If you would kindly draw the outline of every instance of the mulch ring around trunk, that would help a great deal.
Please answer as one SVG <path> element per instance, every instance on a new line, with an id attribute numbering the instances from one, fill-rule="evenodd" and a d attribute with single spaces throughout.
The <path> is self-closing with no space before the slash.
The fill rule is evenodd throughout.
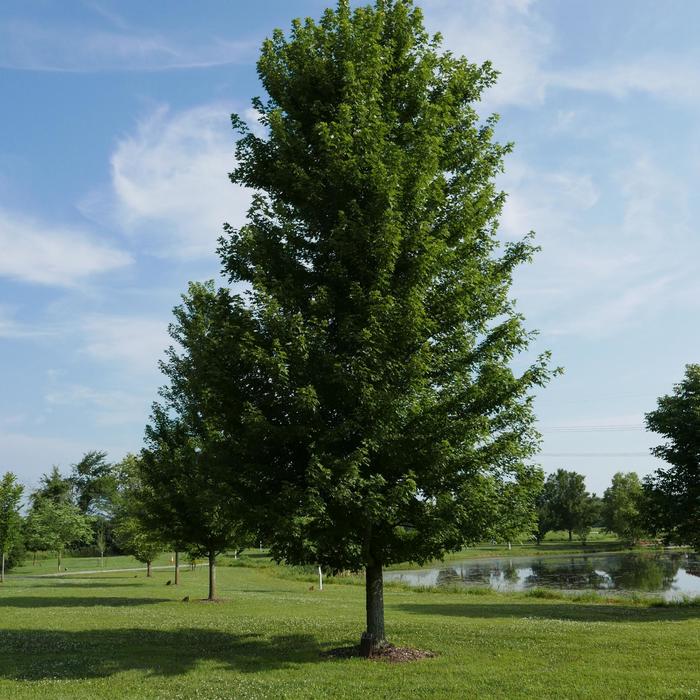
<path id="1" fill-rule="evenodd" d="M 426 651 L 412 648 L 402 647 L 397 647 L 391 644 L 387 644 L 374 652 L 368 659 L 374 661 L 381 661 L 389 663 L 399 663 L 415 661 L 427 658 L 433 658 L 437 655 L 430 651 Z M 358 657 L 362 657 L 360 650 L 360 645 L 355 646 L 341 647 L 322 652 L 321 657 L 325 659 L 342 659 Z"/>

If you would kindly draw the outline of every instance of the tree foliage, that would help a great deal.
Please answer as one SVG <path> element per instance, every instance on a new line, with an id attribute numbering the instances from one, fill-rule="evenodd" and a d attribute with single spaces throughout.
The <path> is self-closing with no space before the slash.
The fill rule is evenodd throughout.
<path id="1" fill-rule="evenodd" d="M 169 330 L 179 349 L 169 349 L 167 361 L 160 365 L 169 382 L 161 389 L 162 403 L 154 405 L 151 421 L 146 430 L 146 445 L 140 461 L 140 473 L 147 490 L 154 497 L 148 500 L 146 511 L 152 525 L 178 549 L 185 549 L 199 556 L 208 556 L 210 569 L 209 599 L 215 598 L 214 568 L 217 555 L 229 549 L 240 550 L 251 540 L 243 516 L 243 503 L 236 486 L 236 471 L 242 457 L 239 445 L 245 442 L 245 427 L 241 419 L 241 411 L 254 401 L 250 376 L 250 364 L 246 359 L 246 334 L 251 325 L 250 314 L 241 307 L 240 300 L 223 290 L 216 291 L 212 283 L 190 285 L 189 293 L 183 297 L 183 304 L 174 310 L 176 321 Z"/>
<path id="2" fill-rule="evenodd" d="M 20 513 L 20 508 L 23 486 L 17 482 L 16 476 L 11 472 L 6 472 L 0 481 L 0 582 L 4 582 L 6 560 L 9 554 L 21 539 L 21 529 L 22 521 Z"/>
<path id="3" fill-rule="evenodd" d="M 241 133 L 232 181 L 256 191 L 247 224 L 237 231 L 228 226 L 220 249 L 229 281 L 249 286 L 248 306 L 258 328 L 251 336 L 257 355 L 249 405 L 230 411 L 249 437 L 244 488 L 249 503 L 260 505 L 275 557 L 295 563 L 319 563 L 329 570 L 367 569 L 367 629 L 380 642 L 384 641 L 381 567 L 396 561 L 425 561 L 489 534 L 517 494 L 530 508 L 536 492 L 537 470 L 527 464 L 538 446 L 530 394 L 549 379 L 546 355 L 518 374 L 511 362 L 532 340 L 508 295 L 514 270 L 535 252 L 529 238 L 500 248 L 495 230 L 505 197 L 493 183 L 511 146 L 494 142 L 495 116 L 481 122 L 473 106 L 497 77 L 489 63 L 479 66 L 440 50 L 439 39 L 426 35 L 420 11 L 407 0 L 378 0 L 374 6 L 353 9 L 343 0 L 318 21 L 295 21 L 289 36 L 278 30 L 263 45 L 257 68 L 268 98 L 253 100 L 266 134 L 251 131 L 234 115 L 234 125 Z"/>
<path id="4" fill-rule="evenodd" d="M 129 453 L 116 467 L 116 471 L 119 476 L 114 523 L 114 534 L 119 547 L 124 551 L 132 555 L 139 561 L 147 565 L 147 576 L 151 576 L 151 563 L 166 547 L 166 543 L 157 529 L 152 527 L 148 512 L 148 504 L 154 500 L 148 489 L 141 480 L 139 457 Z"/>
<path id="5" fill-rule="evenodd" d="M 64 550 L 70 546 L 92 542 L 93 532 L 90 518 L 82 514 L 78 507 L 70 503 L 43 498 L 36 501 L 29 514 L 27 526 L 29 541 L 39 548 L 55 552 L 57 556 L 57 564 L 60 571 Z"/>
<path id="6" fill-rule="evenodd" d="M 107 460 L 107 453 L 100 451 L 91 451 L 86 453 L 79 462 L 73 465 L 69 479 L 74 491 L 75 503 L 84 514 L 91 515 L 107 516 L 111 514 L 117 486 L 115 473 L 113 467 Z"/>
<path id="7" fill-rule="evenodd" d="M 63 477 L 58 467 L 54 465 L 49 473 L 42 475 L 39 487 L 31 494 L 30 498 L 32 506 L 36 505 L 41 501 L 46 500 L 55 503 L 72 503 L 72 484 L 70 479 Z"/>
<path id="8" fill-rule="evenodd" d="M 584 543 L 587 538 L 591 528 L 599 517 L 599 503 L 597 499 L 586 491 L 584 476 L 575 472 L 559 469 L 556 473 L 550 474 L 546 480 L 543 495 L 545 502 L 541 502 L 540 506 L 545 516 L 548 529 L 560 529 L 568 532 L 570 541 L 575 533 Z M 541 528 L 545 527 L 544 523 Z"/>
<path id="9" fill-rule="evenodd" d="M 604 493 L 602 504 L 602 518 L 605 529 L 631 544 L 635 543 L 644 535 L 646 528 L 643 519 L 643 504 L 644 494 L 641 482 L 637 474 L 633 472 L 626 473 L 618 472 L 613 477 L 611 485 Z"/>
<path id="10" fill-rule="evenodd" d="M 652 449 L 653 454 L 668 463 L 668 468 L 657 470 L 644 484 L 648 499 L 647 514 L 652 528 L 655 532 L 663 535 L 667 541 L 691 545 L 700 550 L 700 364 L 686 365 L 685 375 L 682 381 L 674 386 L 673 392 L 658 399 L 656 410 L 646 414 L 646 428 L 664 437 L 666 442 Z"/>

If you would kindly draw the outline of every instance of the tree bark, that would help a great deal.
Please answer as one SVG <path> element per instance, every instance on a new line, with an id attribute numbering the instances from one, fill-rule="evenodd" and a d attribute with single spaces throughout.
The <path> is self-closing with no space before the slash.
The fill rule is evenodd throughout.
<path id="1" fill-rule="evenodd" d="M 174 585 L 178 585 L 179 583 L 179 553 L 177 550 L 175 553 L 175 568 Z"/>
<path id="2" fill-rule="evenodd" d="M 387 643 L 385 636 L 383 590 L 383 579 L 382 564 L 374 559 L 366 568 L 366 632 L 362 635 L 361 646 L 362 655 L 370 656 Z"/>
<path id="3" fill-rule="evenodd" d="M 568 538 L 570 542 L 571 542 L 573 538 L 573 534 L 572 530 L 568 530 Z"/>
<path id="4" fill-rule="evenodd" d="M 5 553 L 3 549 L 2 556 L 2 563 L 0 571 L 0 583 L 4 583 L 5 579 Z"/>
<path id="5" fill-rule="evenodd" d="M 214 552 L 210 551 L 208 556 L 209 562 L 209 589 L 208 600 L 212 601 L 216 599 L 216 556 Z"/>
<path id="6" fill-rule="evenodd" d="M 151 577 L 151 561 L 147 562 L 147 577 Z"/>
<path id="7" fill-rule="evenodd" d="M 61 569 L 62 558 L 62 554 L 60 550 L 58 552 L 58 560 L 57 569 L 59 573 Z"/>

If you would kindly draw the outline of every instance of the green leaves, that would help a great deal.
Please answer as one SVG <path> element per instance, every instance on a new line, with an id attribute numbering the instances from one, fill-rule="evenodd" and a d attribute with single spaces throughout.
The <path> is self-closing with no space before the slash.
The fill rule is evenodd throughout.
<path id="1" fill-rule="evenodd" d="M 665 438 L 665 442 L 652 450 L 655 455 L 669 464 L 669 468 L 657 470 L 653 476 L 646 479 L 644 487 L 647 498 L 646 514 L 656 532 L 665 536 L 667 540 L 700 548 L 700 365 L 691 364 L 686 366 L 685 378 L 674 387 L 673 393 L 659 398 L 657 409 L 646 415 L 647 428 Z"/>
<path id="2" fill-rule="evenodd" d="M 275 556 L 299 563 L 320 562 L 332 569 L 362 568 L 371 549 L 375 563 L 432 557 L 492 532 L 494 522 L 512 514 L 507 530 L 530 527 L 533 501 L 542 481 L 540 472 L 524 465 L 537 449 L 530 393 L 550 379 L 547 354 L 518 375 L 510 363 L 532 340 L 508 295 L 514 269 L 536 252 L 529 236 L 500 250 L 495 231 L 505 196 L 494 188 L 494 179 L 511 147 L 493 142 L 495 117 L 480 123 L 472 104 L 497 77 L 493 69 L 442 53 L 424 30 L 421 13 L 409 1 L 397 0 L 354 9 L 342 2 L 319 21 L 295 22 L 288 37 L 278 30 L 263 46 L 257 69 L 269 99 L 254 101 L 268 134 L 258 136 L 241 129 L 232 181 L 256 190 L 246 226 L 228 230 L 219 248 L 229 281 L 248 285 L 245 304 L 253 330 L 247 409 L 240 413 L 224 393 L 237 394 L 228 382 L 207 384 L 230 437 L 242 449 L 231 482 L 263 510 Z M 240 352 L 235 340 L 222 340 L 221 351 L 232 357 Z"/>

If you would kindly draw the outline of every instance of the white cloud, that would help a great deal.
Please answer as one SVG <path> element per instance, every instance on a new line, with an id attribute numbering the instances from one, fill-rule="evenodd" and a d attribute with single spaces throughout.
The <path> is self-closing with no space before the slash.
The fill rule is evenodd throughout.
<path id="1" fill-rule="evenodd" d="M 632 326 L 644 323 L 670 309 L 698 307 L 698 286 L 694 262 L 700 254 L 700 244 L 691 226 L 690 184 L 683 176 L 670 171 L 649 154 L 640 150 L 624 167 L 599 184 L 586 174 L 566 171 L 546 172 L 515 162 L 500 184 L 510 195 L 501 221 L 504 238 L 518 237 L 532 227 L 537 233 L 537 241 L 542 247 L 533 264 L 523 268 L 517 273 L 514 292 L 525 312 L 546 333 L 597 337 L 625 332 Z"/>
<path id="2" fill-rule="evenodd" d="M 445 47 L 477 64 L 489 59 L 501 73 L 498 82 L 484 98 L 488 109 L 510 104 L 529 106 L 541 104 L 552 89 L 563 89 L 604 94 L 616 98 L 623 98 L 633 93 L 641 93 L 675 101 L 696 100 L 700 97 L 700 83 L 697 78 L 700 62 L 699 55 L 675 55 L 660 53 L 649 53 L 633 59 L 611 58 L 607 61 L 572 67 L 563 70 L 556 68 L 557 51 L 561 49 L 554 27 L 545 20 L 534 0 L 474 0 L 469 3 L 457 3 L 452 0 L 424 0 L 426 23 L 432 31 L 439 31 L 444 35 Z"/>
<path id="3" fill-rule="evenodd" d="M 28 282 L 73 288 L 90 276 L 119 268 L 129 264 L 133 261 L 128 254 L 105 242 L 99 242 L 96 237 L 74 228 L 58 226 L 0 208 L 0 275 Z"/>
<path id="4" fill-rule="evenodd" d="M 160 108 L 139 124 L 135 133 L 120 140 L 111 158 L 112 174 L 112 193 L 92 197 L 83 204 L 85 214 L 97 219 L 107 214 L 114 222 L 134 238 L 140 238 L 152 254 L 169 257 L 188 258 L 213 256 L 224 221 L 238 227 L 244 222 L 249 202 L 249 194 L 243 188 L 233 185 L 227 177 L 234 166 L 234 136 L 229 119 L 230 109 L 222 105 L 206 105 L 179 113 L 172 113 L 166 108 Z"/>
<path id="5" fill-rule="evenodd" d="M 100 426 L 109 426 L 135 423 L 141 425 L 145 424 L 150 406 L 155 397 L 155 393 L 141 394 L 132 391 L 114 390 L 98 390 L 91 387 L 78 384 L 56 385 L 46 394 L 45 399 L 48 405 L 62 407 L 68 406 L 88 409 L 96 424 Z"/>
<path id="6" fill-rule="evenodd" d="M 157 372 L 159 360 L 163 359 L 165 350 L 171 343 L 167 330 L 167 321 L 151 318 L 137 316 L 93 315 L 85 318 L 81 325 L 84 341 L 83 352 L 92 358 L 102 362 L 112 364 L 116 363 L 130 371 L 145 373 Z"/>
<path id="7" fill-rule="evenodd" d="M 251 61 L 259 41 L 231 41 L 213 37 L 205 43 L 195 44 L 190 41 L 179 41 L 161 34 L 131 29 L 125 26 L 115 29 L 103 30 L 92 27 L 65 24 L 47 27 L 28 22 L 13 21 L 0 25 L 0 67 L 21 70 L 67 72 L 92 72 L 112 70 L 149 71 L 210 67 Z"/>

